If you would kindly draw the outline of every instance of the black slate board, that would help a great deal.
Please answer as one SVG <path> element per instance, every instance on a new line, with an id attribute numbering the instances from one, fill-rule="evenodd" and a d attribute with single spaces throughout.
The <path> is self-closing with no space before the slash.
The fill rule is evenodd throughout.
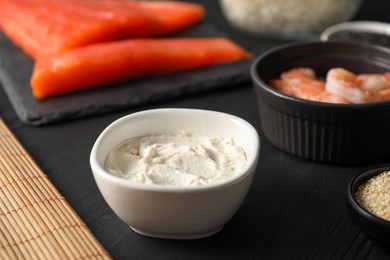
<path id="1" fill-rule="evenodd" d="M 54 97 L 39 101 L 32 96 L 29 80 L 33 67 L 33 60 L 28 57 L 2 34 L 0 32 L 0 81 L 13 107 L 21 121 L 27 124 L 36 126 L 67 121 L 93 115 L 101 114 L 133 106 L 170 98 L 174 98 L 198 92 L 214 89 L 223 89 L 241 83 L 249 81 L 249 71 L 250 61 L 245 61 L 167 75 L 140 79 L 136 79 L 108 86 L 62 96 Z M 224 36 L 213 27 L 206 24 L 202 24 L 177 35 L 175 37 L 211 37 Z"/>

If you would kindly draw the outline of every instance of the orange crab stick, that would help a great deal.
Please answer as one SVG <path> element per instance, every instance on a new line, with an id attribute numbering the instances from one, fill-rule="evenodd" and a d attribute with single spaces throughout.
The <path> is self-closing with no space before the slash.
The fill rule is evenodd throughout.
<path id="1" fill-rule="evenodd" d="M 249 58 L 250 54 L 229 40 L 222 38 L 184 39 L 175 38 L 171 39 L 137 39 L 90 45 L 72 50 L 50 57 L 43 58 L 36 61 L 31 79 L 32 90 L 35 97 L 40 99 L 52 96 L 90 88 L 124 80 L 130 78 L 157 75 L 204 67 L 222 63 L 232 62 Z"/>

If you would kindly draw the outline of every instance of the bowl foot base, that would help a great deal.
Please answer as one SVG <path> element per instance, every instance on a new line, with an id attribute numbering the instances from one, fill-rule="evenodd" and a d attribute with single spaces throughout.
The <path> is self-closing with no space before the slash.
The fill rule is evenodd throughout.
<path id="1" fill-rule="evenodd" d="M 156 238 L 169 239 L 178 239 L 182 240 L 187 239 L 198 239 L 208 237 L 213 235 L 219 232 L 224 226 L 221 226 L 213 230 L 205 232 L 197 233 L 182 233 L 184 234 L 176 233 L 159 233 L 147 232 L 134 228 L 130 226 L 131 229 L 137 233 L 144 236 Z"/>

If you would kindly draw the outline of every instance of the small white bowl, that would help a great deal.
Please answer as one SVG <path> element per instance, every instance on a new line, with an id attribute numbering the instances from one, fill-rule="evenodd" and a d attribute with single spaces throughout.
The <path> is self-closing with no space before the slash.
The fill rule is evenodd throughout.
<path id="1" fill-rule="evenodd" d="M 246 121 L 235 116 L 219 112 L 193 109 L 155 109 L 131 114 L 117 120 L 108 126 L 100 135 L 93 146 L 90 156 L 90 163 L 95 180 L 105 200 L 115 213 L 137 233 L 151 237 L 175 239 L 192 239 L 206 237 L 217 233 L 229 221 L 239 208 L 244 200 L 251 185 L 258 161 L 260 146 L 259 136 L 253 126 Z M 112 175 L 104 169 L 104 162 L 109 152 L 119 143 L 130 138 L 156 134 L 174 134 L 183 131 L 188 131 L 193 134 L 211 137 L 218 137 L 231 138 L 244 149 L 247 155 L 247 165 L 243 172 L 232 178 L 223 182 L 198 186 L 182 187 L 135 183 Z"/>

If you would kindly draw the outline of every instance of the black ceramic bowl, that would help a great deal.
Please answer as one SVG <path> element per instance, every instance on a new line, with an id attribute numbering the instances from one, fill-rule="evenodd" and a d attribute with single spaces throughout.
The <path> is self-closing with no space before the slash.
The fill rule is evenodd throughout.
<path id="1" fill-rule="evenodd" d="M 357 201 L 355 197 L 355 194 L 359 186 L 361 185 L 371 178 L 385 171 L 390 171 L 390 166 L 389 165 L 385 166 L 381 166 L 367 170 L 355 176 L 351 181 L 348 186 L 347 193 L 347 207 L 348 213 L 350 217 L 354 224 L 358 227 L 370 238 L 384 245 L 390 246 L 390 222 L 376 216 L 372 214 L 361 206 Z"/>
<path id="2" fill-rule="evenodd" d="M 390 70 L 390 50 L 382 47 L 342 42 L 310 42 L 289 44 L 274 48 L 256 58 L 251 67 L 251 74 L 258 101 L 261 125 L 264 134 L 271 143 L 285 152 L 307 159 L 325 163 L 346 164 L 353 164 L 380 161 L 390 157 L 390 101 L 365 104 L 334 104 L 311 101 L 285 95 L 269 86 L 267 82 L 271 79 L 279 78 L 282 72 L 295 67 L 309 67 L 315 70 L 320 77 L 324 77 L 329 69 L 336 67 L 342 67 L 355 73 L 382 73 Z"/>

